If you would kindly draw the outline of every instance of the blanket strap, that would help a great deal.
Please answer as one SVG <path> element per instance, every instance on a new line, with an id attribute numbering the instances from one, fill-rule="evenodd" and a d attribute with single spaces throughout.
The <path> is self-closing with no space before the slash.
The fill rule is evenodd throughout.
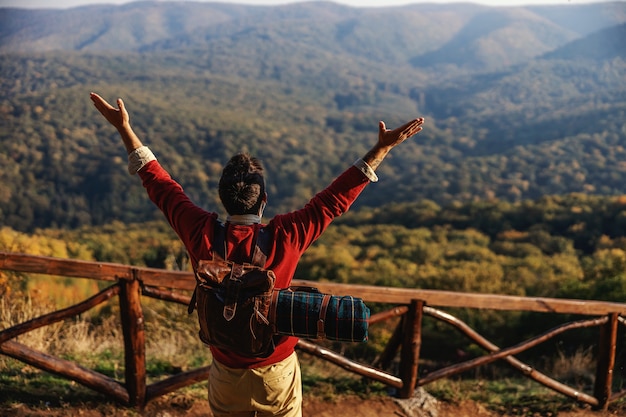
<path id="1" fill-rule="evenodd" d="M 280 290 L 274 290 L 272 294 L 269 315 L 269 321 L 273 327 L 274 329 L 274 333 L 276 333 L 276 321 L 277 315 L 278 299 Z"/>
<path id="2" fill-rule="evenodd" d="M 325 330 L 325 322 L 328 305 L 331 298 L 331 294 L 325 294 L 323 298 L 322 303 L 320 308 L 320 312 L 317 324 L 317 339 L 323 339 L 326 337 Z"/>

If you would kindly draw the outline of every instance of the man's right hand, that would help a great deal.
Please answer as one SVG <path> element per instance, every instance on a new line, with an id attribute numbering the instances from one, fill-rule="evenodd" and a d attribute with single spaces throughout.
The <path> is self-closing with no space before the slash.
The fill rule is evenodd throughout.
<path id="1" fill-rule="evenodd" d="M 92 92 L 89 96 L 97 109 L 106 119 L 110 123 L 119 131 L 129 126 L 129 115 L 124 106 L 124 104 L 121 98 L 117 98 L 117 109 L 112 106 L 105 100 L 97 94 Z"/>
<path id="2" fill-rule="evenodd" d="M 376 144 L 362 159 L 375 171 L 391 149 L 413 136 L 422 130 L 422 125 L 424 122 L 424 118 L 418 118 L 412 120 L 397 128 L 389 131 L 383 121 L 379 121 L 379 131 L 378 140 Z"/>
<path id="3" fill-rule="evenodd" d="M 385 123 L 382 121 L 379 122 L 379 135 L 378 144 L 382 147 L 390 147 L 392 148 L 398 145 L 422 130 L 422 125 L 424 122 L 424 118 L 418 118 L 408 122 L 405 124 L 395 129 L 391 130 L 386 129 Z"/>

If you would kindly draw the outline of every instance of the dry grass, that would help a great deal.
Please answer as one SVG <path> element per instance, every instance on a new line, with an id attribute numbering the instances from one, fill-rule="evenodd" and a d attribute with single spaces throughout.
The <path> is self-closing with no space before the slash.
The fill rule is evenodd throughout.
<path id="1" fill-rule="evenodd" d="M 117 304 L 112 300 L 105 306 L 77 317 L 33 330 L 17 337 L 16 341 L 36 350 L 55 356 L 75 361 L 88 368 L 95 369 L 115 377 L 123 375 L 123 367 L 124 349 L 122 328 Z M 210 352 L 198 341 L 196 328 L 195 316 L 187 316 L 185 309 L 181 306 L 172 306 L 158 301 L 146 300 L 144 307 L 145 320 L 147 368 L 150 375 L 157 378 L 161 375 L 178 372 L 211 363 Z M 52 300 L 32 295 L 21 296 L 17 291 L 0 297 L 0 329 L 4 329 L 53 311 L 58 308 Z M 16 365 L 14 361 L 0 355 L 0 372 Z"/>
<path id="2" fill-rule="evenodd" d="M 8 328 L 35 318 L 52 310 L 53 308 L 52 304 L 43 300 L 39 301 L 29 296 L 22 297 L 18 295 L 13 295 L 0 298 L 0 329 Z M 33 348 L 47 353 L 54 341 L 59 337 L 59 333 L 62 323 L 57 323 L 52 325 L 43 327 L 18 336 L 17 341 Z"/>
<path id="3" fill-rule="evenodd" d="M 151 302 L 145 304 L 144 309 L 146 317 L 146 355 L 151 361 L 168 366 L 174 371 L 182 371 L 210 364 L 211 359 L 210 350 L 199 341 L 197 328 L 196 315 L 188 315 L 186 306 L 150 300 Z"/>
<path id="4" fill-rule="evenodd" d="M 579 347 L 576 351 L 569 355 L 559 349 L 557 356 L 552 365 L 552 375 L 557 379 L 563 381 L 582 387 L 592 384 L 595 378 L 596 360 L 591 347 L 586 349 Z"/>

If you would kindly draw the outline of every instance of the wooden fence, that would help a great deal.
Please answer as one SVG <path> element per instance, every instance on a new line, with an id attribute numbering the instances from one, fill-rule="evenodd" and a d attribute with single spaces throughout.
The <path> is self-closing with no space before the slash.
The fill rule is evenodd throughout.
<path id="1" fill-rule="evenodd" d="M 315 286 L 323 292 L 357 296 L 369 303 L 381 303 L 397 305 L 391 310 L 371 315 L 370 326 L 395 317 L 402 318 L 377 362 L 372 365 L 357 363 L 308 340 L 299 340 L 298 349 L 331 362 L 349 371 L 396 388 L 400 398 L 409 398 L 416 387 L 500 360 L 504 361 L 524 375 L 555 391 L 600 410 L 606 410 L 610 402 L 625 396 L 626 390 L 612 393 L 612 383 L 616 352 L 618 327 L 625 324 L 626 304 L 583 300 L 536 298 L 441 291 L 339 284 L 294 280 L 293 285 Z M 145 335 L 141 296 L 145 296 L 186 305 L 190 302 L 190 296 L 175 290 L 193 291 L 195 281 L 192 273 L 36 256 L 0 251 L 0 270 L 110 281 L 112 285 L 83 302 L 33 319 L 0 331 L 0 353 L 41 369 L 75 381 L 126 405 L 141 409 L 152 399 L 206 379 L 210 368 L 205 367 L 181 373 L 148 385 L 146 379 Z M 34 350 L 13 340 L 17 336 L 41 327 L 73 317 L 115 297 L 119 298 L 125 353 L 125 382 L 121 382 L 67 360 Z M 567 331 L 599 326 L 594 393 L 583 393 L 548 376 L 515 358 L 520 353 Z M 566 323 L 521 343 L 505 348 L 498 347 L 480 335 L 459 319 L 434 307 L 460 307 L 464 308 L 552 313 L 589 316 L 582 320 Z M 485 355 L 435 370 L 420 379 L 418 372 L 424 314 L 453 326 L 486 351 Z M 399 376 L 384 371 L 399 352 Z"/>

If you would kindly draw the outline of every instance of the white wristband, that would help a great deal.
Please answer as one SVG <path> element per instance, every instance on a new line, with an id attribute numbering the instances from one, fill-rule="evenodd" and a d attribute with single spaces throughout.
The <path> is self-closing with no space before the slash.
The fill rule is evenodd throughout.
<path id="1" fill-rule="evenodd" d="M 134 175 L 149 162 L 156 159 L 156 158 L 150 149 L 146 146 L 142 146 L 132 151 L 128 156 L 128 170 L 129 174 Z"/>
<path id="2" fill-rule="evenodd" d="M 374 170 L 362 159 L 360 158 L 355 161 L 353 165 L 357 168 L 372 182 L 377 182 L 378 178 Z"/>

